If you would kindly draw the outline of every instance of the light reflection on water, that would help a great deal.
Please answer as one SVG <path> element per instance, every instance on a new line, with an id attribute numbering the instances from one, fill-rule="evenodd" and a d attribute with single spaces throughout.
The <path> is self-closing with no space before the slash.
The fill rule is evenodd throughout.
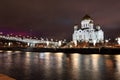
<path id="1" fill-rule="evenodd" d="M 109 55 L 91 54 L 87 55 L 78 53 L 73 53 L 69 54 L 67 53 L 55 53 L 45 52 L 47 53 L 39 52 L 29 52 L 11 51 L 0 52 L 0 73 L 6 74 L 17 79 L 18 80 L 57 80 L 120 80 L 120 55 Z"/>
<path id="2" fill-rule="evenodd" d="M 115 75 L 116 79 L 120 79 L 120 55 L 116 55 L 115 58 L 117 63 L 116 64 L 116 69 L 117 67 L 116 72 L 118 75 Z"/>
<path id="3" fill-rule="evenodd" d="M 100 65 L 98 63 L 100 55 L 96 54 L 95 54 L 91 55 L 92 64 L 91 62 L 92 66 L 93 64 L 92 68 L 95 70 L 93 71 L 98 71 L 99 67 L 98 65 Z"/>
<path id="4" fill-rule="evenodd" d="M 76 53 L 70 55 L 71 61 L 72 64 L 70 65 L 72 70 L 71 71 L 70 73 L 72 74 L 71 77 L 76 80 L 79 80 L 79 69 L 81 65 L 80 64 L 80 54 Z"/>
<path id="5" fill-rule="evenodd" d="M 117 64 L 116 63 L 117 70 L 119 73 L 120 75 L 120 55 L 119 55 L 115 56 L 115 57 Z"/>

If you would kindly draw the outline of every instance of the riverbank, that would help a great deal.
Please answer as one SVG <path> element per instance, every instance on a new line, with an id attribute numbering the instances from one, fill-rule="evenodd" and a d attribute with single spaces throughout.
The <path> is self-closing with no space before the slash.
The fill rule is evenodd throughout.
<path id="1" fill-rule="evenodd" d="M 17 80 L 15 79 L 3 74 L 0 74 L 0 80 Z"/>
<path id="2" fill-rule="evenodd" d="M 104 54 L 114 54 L 112 53 L 116 54 L 120 54 L 120 48 L 103 48 L 105 47 L 99 48 L 32 48 L 28 47 L 30 48 L 16 47 L 1 47 L 0 50 L 4 50 L 4 51 L 8 50 L 17 51 L 32 52 L 58 52 L 71 53 L 75 53 L 88 54 L 96 54 L 94 53 L 99 54 L 97 53 Z"/>

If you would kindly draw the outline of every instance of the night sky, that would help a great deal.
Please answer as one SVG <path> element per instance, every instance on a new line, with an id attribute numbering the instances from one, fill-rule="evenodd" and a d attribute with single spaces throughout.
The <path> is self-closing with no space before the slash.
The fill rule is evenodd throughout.
<path id="1" fill-rule="evenodd" d="M 5 32 L 3 33 L 7 33 L 24 34 L 22 35 L 30 34 L 34 36 L 42 37 L 47 38 L 45 37 L 52 38 L 63 39 L 65 38 L 69 40 L 73 39 L 72 38 L 73 28 L 74 24 L 78 24 L 80 27 L 80 22 L 82 18 L 85 14 L 88 14 L 93 19 L 95 24 L 99 24 L 105 32 L 105 38 L 112 38 L 120 36 L 120 0 L 77 0 L 0 0 L 0 31 Z"/>

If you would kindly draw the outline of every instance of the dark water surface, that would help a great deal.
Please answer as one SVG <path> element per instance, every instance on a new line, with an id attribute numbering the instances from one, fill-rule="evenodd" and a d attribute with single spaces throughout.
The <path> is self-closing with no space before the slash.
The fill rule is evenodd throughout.
<path id="1" fill-rule="evenodd" d="M 17 80 L 120 80 L 120 55 L 109 55 L 91 54 L 88 55 L 76 53 L 67 54 L 63 53 L 52 53 L 48 52 L 44 53 L 40 52 L 21 52 L 17 51 L 13 52 L 11 51 L 7 51 L 5 52 L 1 52 L 0 55 L 0 74 L 5 74 L 10 76 L 16 79 Z"/>

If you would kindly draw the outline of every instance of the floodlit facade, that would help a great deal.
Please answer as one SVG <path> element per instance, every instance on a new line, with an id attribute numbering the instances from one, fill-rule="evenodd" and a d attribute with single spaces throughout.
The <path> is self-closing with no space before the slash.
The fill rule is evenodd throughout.
<path id="1" fill-rule="evenodd" d="M 81 23 L 81 29 L 78 29 L 78 25 L 75 25 L 74 28 L 74 32 L 72 36 L 73 40 L 74 41 L 83 42 L 83 41 L 87 42 L 94 43 L 94 42 L 99 43 L 104 41 L 104 33 L 100 26 L 99 25 L 95 26 L 94 27 L 94 23 L 90 16 L 86 15 L 85 15 L 82 20 Z"/>

